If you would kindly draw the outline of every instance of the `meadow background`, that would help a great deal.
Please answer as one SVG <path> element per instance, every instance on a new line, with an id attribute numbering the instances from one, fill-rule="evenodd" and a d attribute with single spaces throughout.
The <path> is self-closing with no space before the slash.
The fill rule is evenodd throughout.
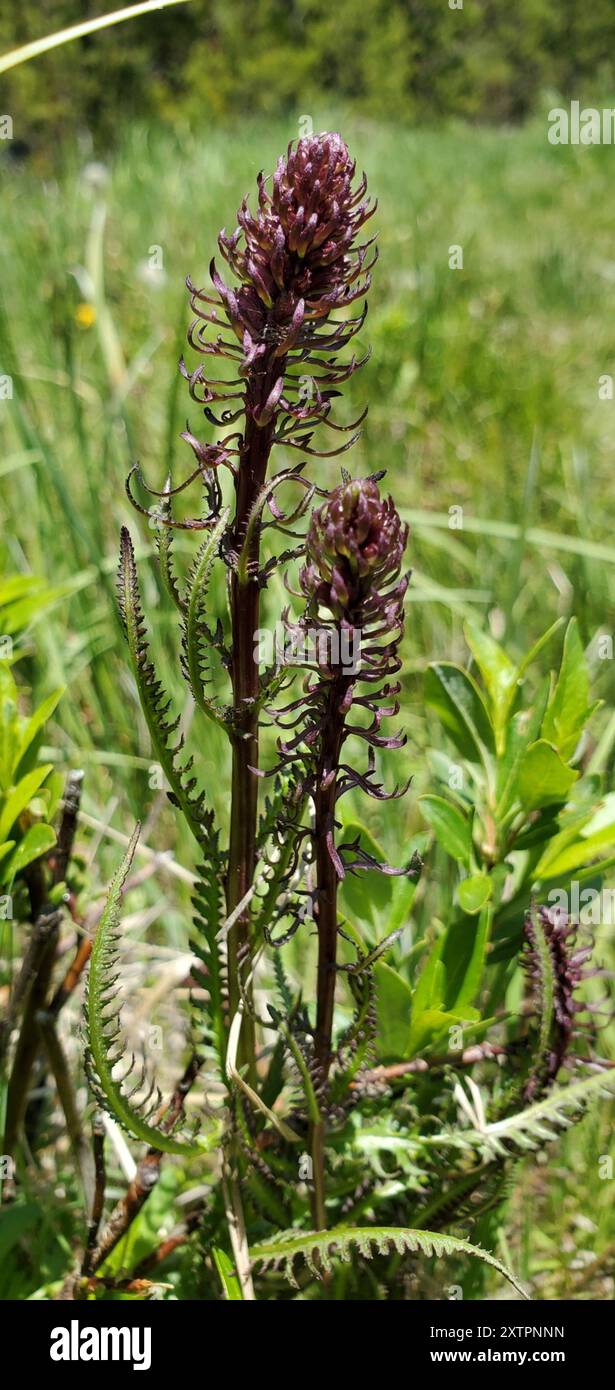
<path id="1" fill-rule="evenodd" d="M 615 626 L 615 401 L 599 398 L 599 378 L 615 372 L 615 153 L 611 147 L 553 147 L 547 141 L 547 111 L 570 100 L 612 106 L 613 9 L 527 0 L 504 15 L 486 0 L 460 11 L 393 0 L 326 6 L 314 0 L 227 5 L 196 0 L 32 61 L 3 81 L 0 108 L 13 116 L 14 139 L 0 144 L 0 375 L 12 379 L 12 397 L 0 399 L 0 575 L 33 577 L 23 608 L 19 674 L 25 703 L 65 686 L 44 754 L 62 770 L 84 768 L 83 893 L 99 896 L 137 815 L 145 819 L 144 845 L 174 857 L 143 885 L 130 939 L 137 985 L 142 954 L 187 951 L 192 852 L 156 783 L 147 735 L 126 661 L 114 598 L 119 525 L 127 521 L 136 539 L 156 655 L 180 710 L 190 720 L 177 664 L 177 623 L 157 579 L 152 530 L 129 509 L 123 479 L 137 459 L 155 488 L 188 470 L 189 452 L 178 438 L 188 419 L 196 434 L 208 431 L 177 370 L 189 318 L 184 276 L 204 285 L 220 225 L 232 230 L 238 201 L 305 127 L 341 130 L 377 196 L 380 257 L 359 347 L 372 347 L 371 361 L 350 383 L 344 419 L 371 403 L 361 440 L 346 462 L 356 474 L 386 468 L 388 484 L 412 527 L 413 582 L 408 595 L 403 714 L 409 741 L 401 758 L 414 786 L 393 817 L 360 809 L 393 861 L 414 842 L 428 848 L 425 884 L 415 901 L 416 934 L 441 912 L 450 888 L 443 865 L 430 850 L 417 799 L 430 786 L 430 750 L 437 734 L 422 699 L 422 673 L 434 657 L 468 661 L 462 620 L 478 616 L 518 658 L 557 616 L 577 615 L 602 707 L 593 722 L 593 739 L 608 780 L 615 760 L 615 665 L 599 657 L 597 641 Z M 615 1218 L 609 1183 L 598 1179 L 599 1157 L 614 1150 L 612 1116 L 603 1109 L 586 1120 L 540 1163 L 517 1168 L 502 1252 L 543 1297 L 612 1297 Z M 0 19 L 0 51 L 95 12 L 99 7 L 49 0 Z M 210 725 L 192 725 L 200 775 L 224 821 L 226 752 Z M 285 602 L 280 580 L 268 595 L 272 622 Z M 320 481 L 338 481 L 339 461 L 315 465 Z M 613 953 L 613 929 L 599 929 L 602 957 Z M 448 265 L 452 245 L 463 247 L 463 270 Z M 193 547 L 180 535 L 175 550 L 185 564 Z M 615 1057 L 613 1028 L 602 1037 L 602 1050 Z M 541 655 L 542 671 L 557 663 L 554 649 Z"/>

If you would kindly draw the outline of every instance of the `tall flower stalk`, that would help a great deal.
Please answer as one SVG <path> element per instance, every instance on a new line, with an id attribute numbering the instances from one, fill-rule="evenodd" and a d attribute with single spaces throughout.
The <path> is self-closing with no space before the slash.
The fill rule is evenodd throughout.
<path id="1" fill-rule="evenodd" d="M 348 871 L 372 869 L 387 873 L 405 872 L 374 861 L 359 845 L 338 843 L 337 803 L 348 790 L 358 787 L 379 800 L 402 794 L 405 788 L 388 793 L 375 779 L 375 749 L 401 747 L 405 736 L 380 733 L 382 719 L 398 713 L 399 684 L 392 680 L 399 668 L 398 645 L 403 629 L 403 602 L 408 580 L 400 572 L 409 529 L 402 524 L 391 498 L 381 499 L 376 480 L 345 481 L 312 516 L 306 540 L 306 563 L 299 578 L 307 603 L 303 624 L 312 637 L 318 665 L 301 702 L 295 702 L 282 713 L 293 717 L 300 704 L 299 731 L 290 743 L 281 743 L 281 752 L 301 765 L 300 781 L 313 802 L 312 842 L 315 871 L 313 910 L 318 940 L 313 1073 L 320 1100 L 326 1102 L 326 1088 L 333 1057 L 333 1029 L 338 947 L 338 885 Z M 325 1122 L 321 1112 L 310 1128 L 310 1147 L 314 1170 L 313 1213 L 316 1227 L 325 1228 Z M 362 775 L 343 761 L 345 741 L 353 736 L 368 743 L 368 766 Z M 358 693 L 356 686 L 366 684 L 368 693 Z M 359 723 L 351 722 L 353 709 L 359 716 Z"/>
<path id="2" fill-rule="evenodd" d="M 338 425 L 329 416 L 338 388 L 361 365 L 355 357 L 341 365 L 334 356 L 358 333 L 366 313 L 340 320 L 332 316 L 366 295 L 370 280 L 369 241 L 358 242 L 361 229 L 374 210 L 365 198 L 365 178 L 354 188 L 355 166 L 342 139 L 336 134 L 303 138 L 279 160 L 271 185 L 259 174 L 256 212 L 244 200 L 238 212 L 238 227 L 232 235 L 220 232 L 219 250 L 240 287 L 230 289 L 211 262 L 213 295 L 188 284 L 195 317 L 188 338 L 198 354 L 230 364 L 236 375 L 229 380 L 209 376 L 203 363 L 190 373 L 181 362 L 194 399 L 204 404 L 206 417 L 218 426 L 243 421 L 243 428 L 216 445 L 204 446 L 188 435 L 201 471 L 226 463 L 234 475 L 235 511 L 225 546 L 230 570 L 232 720 L 229 727 L 233 758 L 230 830 L 226 900 L 228 915 L 235 914 L 252 888 L 256 857 L 258 726 L 262 692 L 258 667 L 254 659 L 254 636 L 260 625 L 260 594 L 267 577 L 260 560 L 262 513 L 274 493 L 265 486 L 272 448 L 276 443 L 309 455 L 321 452 L 311 442 L 315 425 L 352 433 L 349 441 L 326 452 L 334 454 L 353 443 L 355 425 Z M 251 908 L 247 902 L 237 917 L 229 958 L 229 1001 L 232 1014 L 239 1003 L 239 961 L 249 942 Z M 218 419 L 211 409 L 219 404 L 224 407 Z M 300 469 L 295 476 L 305 486 Z"/>

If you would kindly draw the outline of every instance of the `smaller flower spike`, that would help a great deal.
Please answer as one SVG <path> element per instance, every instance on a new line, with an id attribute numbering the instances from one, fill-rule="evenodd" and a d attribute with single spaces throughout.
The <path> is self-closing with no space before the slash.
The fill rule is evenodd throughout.
<path id="1" fill-rule="evenodd" d="M 554 1082 L 561 1068 L 583 1060 L 598 1065 L 591 1057 L 582 1058 L 570 1052 L 575 1038 L 591 1032 L 592 1015 L 596 1013 L 596 1006 L 577 998 L 577 992 L 585 979 L 602 975 L 601 969 L 586 969 L 593 952 L 593 940 L 582 946 L 578 944 L 579 927 L 560 907 L 548 908 L 542 906 L 529 912 L 524 923 L 525 946 L 522 961 L 529 987 L 530 1001 L 539 1021 L 539 1045 L 524 1091 L 526 1101 L 533 1101 Z M 586 1024 L 584 1029 L 578 1026 L 584 1015 Z"/>
<path id="2" fill-rule="evenodd" d="M 278 713 L 279 722 L 294 732 L 289 742 L 280 742 L 281 754 L 314 802 L 313 855 L 316 867 L 316 889 L 312 905 L 319 941 L 315 1055 L 321 1083 L 326 1080 L 330 1064 L 337 947 L 337 887 L 347 872 L 374 870 L 384 873 L 419 875 L 420 863 L 416 860 L 398 871 L 368 855 L 358 841 L 336 844 L 336 804 L 345 791 L 358 787 L 379 799 L 402 794 L 405 788 L 387 794 L 375 780 L 375 749 L 400 747 L 405 737 L 381 733 L 382 719 L 397 714 L 399 686 L 388 679 L 399 671 L 398 645 L 403 627 L 403 602 L 409 578 L 400 574 L 408 535 L 391 498 L 382 499 L 375 478 L 354 481 L 345 480 L 312 515 L 306 541 L 307 562 L 299 579 L 308 604 L 301 628 L 311 640 L 312 656 L 306 663 L 314 672 L 303 698 Z M 367 770 L 362 774 L 342 760 L 345 741 L 354 736 L 367 742 L 369 750 Z M 363 682 L 377 687 L 360 696 L 355 687 Z M 353 706 L 362 712 L 358 725 L 349 721 Z"/>
<path id="3" fill-rule="evenodd" d="M 313 608 L 321 604 L 337 618 L 358 622 L 362 627 L 372 611 L 382 605 L 381 593 L 384 586 L 398 577 L 408 536 L 408 526 L 402 523 L 391 498 L 382 501 L 375 481 L 352 481 L 336 489 L 323 507 L 313 513 L 306 544 L 307 564 L 301 572 L 301 585 Z M 402 603 L 407 581 L 403 581 L 398 589 L 388 596 L 388 616 L 394 618 L 391 606 Z M 394 620 L 399 621 L 401 607 Z"/>
<path id="4" fill-rule="evenodd" d="M 302 627 L 311 644 L 312 665 L 318 674 L 302 699 L 281 711 L 282 717 L 300 710 L 298 729 L 291 742 L 280 745 L 284 755 L 304 757 L 309 791 L 335 786 L 334 804 L 350 787 L 358 787 L 379 799 L 404 794 L 397 790 L 389 794 L 372 780 L 375 769 L 374 748 L 397 748 L 405 742 L 404 736 L 381 734 L 382 720 L 398 713 L 399 685 L 389 679 L 399 671 L 398 645 L 403 631 L 403 604 L 409 576 L 400 572 L 408 535 L 391 498 L 382 499 L 374 478 L 345 482 L 334 490 L 325 504 L 313 512 L 306 540 L 307 563 L 300 574 L 300 584 L 308 603 Z M 345 740 L 353 734 L 369 746 L 368 768 L 363 774 L 339 761 Z M 333 844 L 333 825 L 329 826 L 329 846 L 339 879 L 347 868 L 368 867 L 355 861 L 345 866 Z M 348 719 L 354 706 L 371 715 L 371 722 L 354 725 Z M 357 695 L 357 683 L 380 688 Z"/>

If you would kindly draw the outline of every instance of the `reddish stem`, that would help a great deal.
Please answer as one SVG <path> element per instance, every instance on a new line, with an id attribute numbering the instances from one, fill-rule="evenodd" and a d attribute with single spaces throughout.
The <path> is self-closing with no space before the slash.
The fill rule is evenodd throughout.
<path id="1" fill-rule="evenodd" d="M 316 900 L 315 911 L 318 933 L 317 1002 L 315 1042 L 315 1051 L 321 1081 L 326 1081 L 331 1061 L 334 1002 L 336 981 L 337 936 L 337 906 L 338 874 L 331 852 L 334 846 L 338 764 L 344 735 L 344 716 L 342 707 L 350 682 L 350 677 L 340 674 L 333 678 L 327 697 L 317 775 L 314 833 L 316 852 Z"/>
<path id="2" fill-rule="evenodd" d="M 226 903 L 228 915 L 236 908 L 251 887 L 255 871 L 258 795 L 258 780 L 253 769 L 258 767 L 259 750 L 257 701 L 260 693 L 260 676 L 255 654 L 255 634 L 260 624 L 260 590 L 259 569 L 261 524 L 257 517 L 242 555 L 240 572 L 233 571 L 231 582 L 231 619 L 232 641 L 231 672 L 234 714 L 229 860 L 226 890 Z M 284 361 L 270 359 L 248 383 L 246 395 L 246 427 L 235 485 L 236 495 L 233 547 L 238 556 L 242 553 L 254 505 L 265 482 L 275 422 L 259 427 L 254 418 L 266 401 L 276 378 L 284 372 Z M 251 912 L 249 903 L 241 913 L 229 936 L 229 1009 L 232 1018 L 240 1001 L 239 977 L 241 957 L 249 943 Z M 253 1034 L 249 1019 L 244 1026 L 244 1055 L 253 1059 Z"/>

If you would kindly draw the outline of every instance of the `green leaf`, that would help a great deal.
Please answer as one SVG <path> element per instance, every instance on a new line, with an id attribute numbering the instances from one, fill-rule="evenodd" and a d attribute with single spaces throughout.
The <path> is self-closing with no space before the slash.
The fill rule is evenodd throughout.
<path id="1" fill-rule="evenodd" d="M 615 1070 L 595 1074 L 568 1085 L 556 1088 L 544 1099 L 517 1113 L 487 1124 L 484 1129 L 460 1131 L 455 1136 L 455 1142 L 478 1148 L 488 1156 L 506 1157 L 511 1151 L 531 1152 L 560 1137 L 561 1133 L 585 1114 L 589 1106 L 601 1099 L 612 1098 L 615 1087 Z M 444 1141 L 451 1136 L 443 1136 Z"/>
<path id="2" fill-rule="evenodd" d="M 9 664 L 6 660 L 0 660 L 0 788 L 5 789 L 11 786 L 14 761 L 15 744 L 18 734 L 17 689 Z"/>
<path id="3" fill-rule="evenodd" d="M 412 1008 L 410 1032 L 407 1047 L 407 1056 L 411 1057 L 421 1050 L 446 1029 L 447 1019 L 443 1012 L 446 994 L 446 971 L 441 959 L 445 938 L 444 932 L 435 942 L 422 969 L 412 995 Z"/>
<path id="4" fill-rule="evenodd" d="M 563 829 L 554 836 L 544 851 L 534 871 L 537 879 L 554 878 L 574 870 L 601 856 L 605 850 L 615 846 L 615 792 L 603 798 L 594 815 L 586 817 Z"/>
<path id="5" fill-rule="evenodd" d="M 171 799 L 181 810 L 192 833 L 200 847 L 211 831 L 211 815 L 206 811 L 204 793 L 195 791 L 195 779 L 192 773 L 192 759 L 188 758 L 182 763 L 183 738 L 178 734 L 179 718 L 170 718 L 170 703 L 163 690 L 150 657 L 145 635 L 145 622 L 141 604 L 134 550 L 128 529 L 123 527 L 121 532 L 118 589 L 120 612 L 128 644 L 132 668 L 139 694 L 141 705 L 154 751 L 169 787 Z"/>
<path id="6" fill-rule="evenodd" d="M 213 1260 L 221 1282 L 225 1300 L 230 1301 L 243 1301 L 240 1282 L 236 1274 L 234 1264 L 224 1250 L 213 1248 L 212 1253 Z"/>
<path id="7" fill-rule="evenodd" d="M 228 520 L 229 509 L 225 508 L 200 548 L 188 576 L 187 585 L 188 598 L 183 629 L 183 647 L 187 674 L 191 691 L 198 706 L 214 722 L 224 727 L 224 714 L 207 695 L 205 686 L 210 677 L 208 662 L 210 654 L 211 635 L 206 620 L 206 603 L 209 584 L 214 563 L 219 551 L 220 541 Z"/>
<path id="8" fill-rule="evenodd" d="M 383 1058 L 406 1058 L 409 1043 L 412 1005 L 412 990 L 407 981 L 385 962 L 379 960 L 374 967 L 374 980 L 376 1000 L 378 1055 Z"/>
<path id="9" fill-rule="evenodd" d="M 63 688 L 58 688 L 49 695 L 26 722 L 20 733 L 17 743 L 13 768 L 17 778 L 22 772 L 29 770 L 20 766 L 31 745 L 52 715 L 63 693 Z"/>
<path id="10" fill-rule="evenodd" d="M 36 859 L 49 852 L 56 842 L 56 834 L 52 827 L 44 823 L 38 823 L 30 827 L 17 845 L 6 867 L 7 881 L 15 876 Z"/>
<path id="11" fill-rule="evenodd" d="M 52 768 L 52 764 L 44 764 L 25 775 L 13 789 L 6 799 L 0 817 L 0 842 L 7 838 L 12 826 L 25 808 L 29 805 Z"/>
<path id="12" fill-rule="evenodd" d="M 469 620 L 464 626 L 466 641 L 480 671 L 491 701 L 491 712 L 499 752 L 502 748 L 505 725 L 518 688 L 519 673 L 517 669 L 504 650 L 490 635 Z"/>
<path id="13" fill-rule="evenodd" d="M 531 1088 L 535 1091 L 548 1075 L 548 1070 L 553 1044 L 552 1031 L 554 1016 L 555 992 L 557 976 L 551 948 L 538 909 L 532 904 L 531 913 L 533 957 L 532 968 L 532 986 L 538 1000 L 538 1035 L 531 1048 L 531 1068 L 529 1072 L 528 1080 L 536 1084 Z"/>
<path id="14" fill-rule="evenodd" d="M 496 820 L 502 820 L 514 804 L 517 797 L 517 781 L 520 768 L 525 754 L 530 745 L 537 741 L 549 694 L 549 682 L 547 678 L 543 683 L 532 709 L 520 710 L 509 719 L 506 727 L 503 753 L 498 757 L 496 791 Z"/>
<path id="15" fill-rule="evenodd" d="M 339 1227 L 327 1232 L 303 1233 L 292 1230 L 278 1234 L 272 1240 L 253 1246 L 249 1252 L 252 1265 L 260 1264 L 264 1271 L 284 1264 L 286 1276 L 292 1284 L 296 1284 L 293 1267 L 295 1259 L 302 1256 L 315 1278 L 331 1270 L 333 1259 L 349 1261 L 354 1257 L 351 1246 L 364 1258 L 371 1258 L 374 1249 L 381 1254 L 419 1252 L 429 1257 L 452 1255 L 477 1257 L 498 1270 L 524 1298 L 528 1298 L 527 1292 L 513 1274 L 491 1254 L 459 1238 L 427 1231 L 393 1227 Z"/>
<path id="16" fill-rule="evenodd" d="M 519 799 L 526 810 L 533 810 L 546 805 L 565 801 L 573 784 L 577 780 L 579 773 L 567 765 L 554 747 L 543 739 L 539 739 L 527 749 L 519 768 L 516 789 Z"/>
<path id="17" fill-rule="evenodd" d="M 469 915 L 474 915 L 480 912 L 492 896 L 493 883 L 487 874 L 475 874 L 461 881 L 457 888 L 457 897 L 462 910 Z"/>
<path id="18" fill-rule="evenodd" d="M 225 1077 L 227 1038 L 224 985 L 225 971 L 218 934 L 223 919 L 221 882 L 222 870 L 219 861 L 217 836 L 212 835 L 197 876 L 193 894 L 194 922 L 195 929 L 191 943 L 193 950 L 204 966 L 204 970 L 194 969 L 194 977 L 207 992 L 207 1003 L 198 1002 L 196 1012 L 202 1031 L 201 1042 L 215 1049 L 221 1078 Z"/>
<path id="19" fill-rule="evenodd" d="M 27 594 L 31 593 L 40 587 L 41 581 L 32 575 L 12 575 L 0 581 L 0 608 L 11 603 Z"/>
<path id="20" fill-rule="evenodd" d="M 552 624 L 532 646 L 521 662 L 518 669 L 518 678 L 521 679 L 529 667 L 543 648 L 551 638 L 560 628 L 565 620 L 562 616 Z"/>
<path id="21" fill-rule="evenodd" d="M 429 666 L 426 674 L 424 691 L 426 703 L 436 710 L 440 719 L 459 751 L 472 762 L 485 761 L 485 753 L 494 750 L 494 734 L 489 715 L 478 687 L 471 676 L 461 668 L 450 662 L 439 662 Z"/>
<path id="22" fill-rule="evenodd" d="M 450 1029 L 461 1024 L 479 1022 L 479 1017 L 474 1009 L 465 1006 L 462 1011 L 428 1007 L 421 1010 L 413 1008 L 410 1037 L 406 1054 L 410 1059 L 439 1042 Z M 444 979 L 444 969 L 441 975 Z"/>
<path id="23" fill-rule="evenodd" d="M 465 917 L 450 924 L 447 930 L 442 956 L 447 978 L 446 1005 L 450 1010 L 459 1010 L 472 1006 L 480 991 L 493 914 L 492 908 L 487 904 L 481 912 L 478 923 L 470 921 Z"/>
<path id="24" fill-rule="evenodd" d="M 445 976 L 441 960 L 445 939 L 445 932 L 438 937 L 432 948 L 425 964 L 422 969 L 413 992 L 413 1008 L 419 1012 L 428 1007 L 438 1008 L 443 1006 L 445 1001 Z"/>
<path id="25" fill-rule="evenodd" d="M 544 718 L 541 736 L 556 747 L 564 761 L 568 761 L 574 753 L 584 726 L 597 705 L 589 705 L 589 678 L 576 618 L 571 618 L 565 636 L 560 672 Z"/>
<path id="26" fill-rule="evenodd" d="M 467 817 L 453 804 L 438 796 L 432 795 L 425 795 L 419 798 L 419 804 L 423 815 L 433 830 L 438 841 L 451 857 L 468 868 L 470 864 L 472 849 L 471 825 Z"/>
<path id="27" fill-rule="evenodd" d="M 132 1092 L 125 1092 L 126 1073 L 119 1081 L 112 1075 L 115 1065 L 125 1052 L 121 1043 L 118 1050 L 119 1008 L 115 986 L 118 976 L 118 933 L 123 888 L 128 876 L 138 841 L 140 827 L 137 823 L 124 857 L 112 881 L 93 943 L 85 1005 L 88 1047 L 86 1057 L 88 1077 L 99 1103 L 107 1108 L 127 1132 L 156 1150 L 189 1157 L 204 1152 L 205 1140 L 197 1140 L 195 1144 L 186 1143 L 149 1123 L 152 1106 L 139 1108 L 131 1103 Z M 154 1097 L 153 1108 L 157 1108 L 159 1101 Z M 135 1090 L 141 1089 L 138 1081 Z"/>
<path id="28" fill-rule="evenodd" d="M 536 814 L 536 818 L 529 823 L 526 828 L 517 833 L 514 838 L 514 851 L 533 848 L 553 839 L 558 833 L 561 806 L 556 804 L 544 807 Z"/>
<path id="29" fill-rule="evenodd" d="M 8 635 L 17 635 L 42 616 L 43 612 L 67 592 L 71 585 L 65 585 L 41 589 L 40 592 L 16 600 L 6 607 L 2 615 L 2 631 Z"/>
<path id="30" fill-rule="evenodd" d="M 47 821 L 51 823 L 59 808 L 59 805 L 64 793 L 65 781 L 65 776 L 59 770 L 53 770 L 46 781 L 44 789 L 46 804 L 46 809 L 45 813 Z"/>
<path id="31" fill-rule="evenodd" d="M 407 924 L 418 885 L 418 880 L 403 876 L 398 876 L 392 879 L 392 902 L 386 921 L 386 929 L 387 935 L 396 931 Z"/>

